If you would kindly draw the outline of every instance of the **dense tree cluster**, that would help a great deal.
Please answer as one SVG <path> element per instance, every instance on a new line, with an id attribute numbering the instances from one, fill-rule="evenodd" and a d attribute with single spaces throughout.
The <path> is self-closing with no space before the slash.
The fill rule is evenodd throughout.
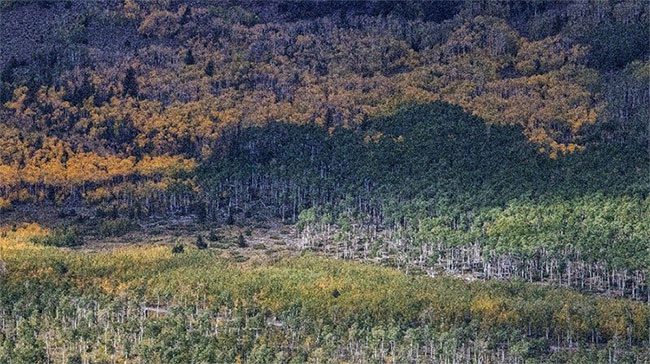
<path id="1" fill-rule="evenodd" d="M 139 173 L 131 168 L 145 158 L 178 158 L 185 165 L 217 153 L 235 129 L 277 121 L 319 125 L 327 129 L 340 127 L 357 128 L 371 117 L 389 114 L 404 103 L 442 100 L 455 104 L 493 124 L 520 125 L 526 137 L 552 158 L 583 149 L 584 127 L 609 119 L 622 104 L 606 96 L 622 85 L 629 98 L 648 99 L 644 88 L 603 82 L 604 77 L 647 55 L 647 44 L 636 39 L 647 39 L 648 13 L 642 2 L 571 4 L 466 2 L 399 3 L 376 1 L 352 3 L 339 9 L 340 4 L 324 1 L 313 7 L 298 3 L 242 4 L 211 2 L 141 1 L 34 4 L 7 2 L 2 9 L 8 30 L 23 17 L 34 12 L 57 12 L 49 42 L 55 46 L 17 47 L 22 34 L 3 44 L 1 130 L 3 137 L 0 159 L 1 181 L 9 180 L 20 187 L 2 184 L 3 204 L 56 196 L 60 199 L 77 198 L 84 184 L 111 185 Z M 89 158 L 100 173 L 78 173 L 75 162 Z M 611 65 L 602 50 L 615 45 L 620 51 Z M 634 33 L 629 42 L 618 41 L 628 35 L 605 31 L 610 28 L 627 29 Z M 27 32 L 24 41 L 35 42 Z"/>
<path id="2" fill-rule="evenodd" d="M 156 363 L 213 362 L 359 362 L 378 361 L 415 362 L 452 361 L 562 362 L 584 357 L 595 362 L 647 360 L 649 307 L 643 303 L 583 295 L 572 291 L 510 282 L 467 282 L 460 279 L 406 275 L 390 268 L 306 256 L 278 262 L 239 263 L 220 257 L 214 250 L 180 249 L 174 254 L 168 247 L 129 248 L 100 253 L 64 252 L 55 248 L 32 246 L 23 239 L 32 234 L 44 234 L 34 225 L 3 232 L 0 241 L 7 270 L 1 277 L 0 306 L 2 321 L 0 328 L 0 360 L 13 363 L 142 361 Z"/>
<path id="3" fill-rule="evenodd" d="M 312 126 L 297 127 L 289 124 L 274 124 L 241 132 L 230 153 L 199 170 L 206 197 L 206 215 L 222 220 L 224 210 L 242 216 L 273 217 L 288 221 L 297 221 L 305 240 L 301 248 L 320 249 L 339 257 L 381 260 L 407 268 L 412 265 L 432 271 L 469 272 L 488 278 L 520 277 L 530 281 L 546 281 L 598 292 L 605 291 L 647 300 L 648 248 L 648 199 L 650 187 L 645 166 L 650 165 L 646 139 L 628 135 L 619 142 L 590 140 L 590 150 L 557 160 L 538 154 L 531 145 L 521 140 L 518 128 L 490 127 L 456 107 L 441 104 L 408 106 L 392 116 L 369 121 L 360 132 L 327 132 Z M 643 128 L 644 120 L 635 119 L 629 129 L 632 134 Z"/>

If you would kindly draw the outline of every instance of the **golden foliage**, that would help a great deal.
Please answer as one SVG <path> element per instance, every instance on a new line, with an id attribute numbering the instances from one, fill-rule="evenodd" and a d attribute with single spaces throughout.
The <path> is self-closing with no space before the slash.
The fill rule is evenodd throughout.
<path id="1" fill-rule="evenodd" d="M 338 127 L 354 128 L 370 117 L 389 114 L 405 103 L 443 101 L 458 105 L 489 123 L 521 126 L 527 138 L 552 159 L 584 148 L 578 142 L 583 127 L 596 122 L 603 108 L 594 87 L 599 81 L 596 72 L 580 65 L 587 49 L 560 36 L 531 41 L 520 35 L 502 19 L 479 16 L 456 24 L 440 41 L 418 50 L 391 29 L 402 26 L 385 19 L 387 30 L 371 30 L 372 20 L 358 20 L 360 27 L 341 27 L 326 19 L 316 25 L 317 31 L 297 32 L 289 26 L 262 23 L 251 27 L 215 20 L 215 24 L 227 29 L 217 48 L 196 38 L 188 39 L 188 48 L 195 54 L 196 64 L 183 65 L 183 50 L 160 44 L 142 47 L 134 57 L 120 64 L 99 66 L 91 71 L 76 69 L 65 76 L 61 86 L 30 89 L 23 85 L 15 89 L 11 100 L 4 105 L 11 117 L 1 130 L 6 140 L 0 140 L 0 187 L 16 199 L 18 185 L 70 187 L 109 183 L 131 176 L 160 177 L 191 171 L 195 164 L 215 151 L 225 130 L 238 125 L 259 125 L 278 120 L 299 124 L 315 123 L 331 131 Z M 162 10 L 165 6 L 128 0 L 124 2 L 123 10 L 128 19 L 143 19 L 139 29 L 143 35 L 165 37 L 178 31 L 181 14 Z M 134 71 L 140 96 L 124 95 L 123 79 L 127 69 Z M 96 92 L 73 103 L 72 91 L 81 87 L 84 79 Z M 643 78 L 648 65 L 639 64 L 634 72 Z M 208 76 L 202 63 L 209 60 L 214 67 Z M 87 195 L 92 199 L 104 198 L 100 189 Z M 33 195 L 45 194 L 41 189 Z"/>

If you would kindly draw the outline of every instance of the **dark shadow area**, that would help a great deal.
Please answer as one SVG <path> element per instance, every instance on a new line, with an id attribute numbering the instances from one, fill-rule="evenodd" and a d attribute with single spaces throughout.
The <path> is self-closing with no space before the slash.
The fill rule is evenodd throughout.
<path id="1" fill-rule="evenodd" d="M 313 2 L 297 1 L 277 2 L 278 11 L 290 20 L 298 20 L 311 19 L 339 14 L 343 16 L 348 15 L 387 16 L 398 16 L 407 19 L 420 19 L 426 21 L 440 22 L 454 17 L 460 10 L 462 5 L 462 1 L 344 1 L 331 1 L 330 0 Z"/>
<path id="2" fill-rule="evenodd" d="M 469 209 L 476 207 L 500 206 L 514 199 L 569 198 L 595 193 L 608 195 L 629 194 L 647 195 L 648 187 L 647 175 L 649 160 L 644 139 L 638 137 L 622 143 L 586 141 L 586 151 L 553 160 L 536 151 L 536 147 L 527 142 L 519 127 L 488 125 L 483 121 L 464 112 L 461 108 L 443 103 L 435 103 L 427 105 L 414 105 L 402 108 L 393 115 L 369 120 L 361 130 L 336 130 L 331 135 L 322 127 L 310 125 L 302 126 L 280 123 L 244 129 L 229 137 L 228 147 L 201 167 L 200 177 L 208 184 L 226 180 L 247 179 L 254 175 L 289 180 L 308 189 L 323 191 L 341 197 L 372 193 L 373 200 L 389 197 L 404 200 L 418 199 L 443 201 Z"/>

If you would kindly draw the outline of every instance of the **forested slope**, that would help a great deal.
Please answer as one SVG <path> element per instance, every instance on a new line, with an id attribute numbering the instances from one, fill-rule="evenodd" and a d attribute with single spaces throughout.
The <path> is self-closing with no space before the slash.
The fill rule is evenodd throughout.
<path id="1" fill-rule="evenodd" d="M 650 188 L 650 18 L 649 4 L 644 1 L 353 1 L 237 1 L 169 0 L 27 1 L 0 0 L 0 347 L 0 362 L 32 363 L 41 362 L 395 362 L 645 362 L 649 360 Z M 248 233 L 261 225 L 298 232 L 268 238 L 292 252 L 286 256 L 266 245 L 247 246 Z M 146 236 L 148 246 L 107 251 L 102 239 L 132 245 L 133 230 Z M 191 224 L 193 247 L 177 243 L 180 222 Z M 236 231 L 233 242 L 218 235 L 216 229 Z"/>
<path id="2" fill-rule="evenodd" d="M 623 138 L 618 131 L 628 131 L 636 118 L 647 116 L 647 5 L 643 2 L 516 3 L 444 2 L 424 3 L 358 2 L 339 9 L 337 3 L 319 2 L 314 8 L 296 3 L 256 3 L 148 1 L 28 2 L 2 1 L 2 136 L 0 176 L 4 207 L 27 202 L 54 201 L 61 203 L 91 202 L 103 196 L 105 185 L 132 194 L 135 189 L 143 199 L 163 193 L 176 182 L 174 173 L 188 170 L 223 148 L 225 139 L 237 129 L 279 121 L 320 126 L 326 129 L 358 129 L 369 118 L 391 114 L 404 103 L 443 101 L 457 105 L 493 125 L 519 125 L 522 135 L 552 160 L 585 149 L 585 131 L 591 125 L 608 123 L 612 128 L 601 133 L 601 138 Z M 185 180 L 179 182 L 194 190 L 197 186 Z"/>
<path id="3" fill-rule="evenodd" d="M 283 123 L 245 130 L 233 137 L 231 149 L 221 157 L 201 167 L 201 182 L 210 198 L 199 206 L 207 218 L 232 215 L 251 218 L 275 217 L 287 221 L 297 220 L 304 233 L 305 247 L 336 251 L 340 257 L 384 260 L 399 265 L 412 264 L 431 271 L 473 272 L 482 277 L 518 277 L 532 281 L 547 281 L 598 291 L 612 291 L 646 300 L 650 218 L 647 143 L 630 135 L 624 143 L 591 141 L 589 151 L 554 160 L 539 154 L 531 144 L 521 139 L 519 127 L 486 126 L 480 119 L 465 114 L 460 108 L 439 104 L 407 106 L 391 116 L 371 120 L 358 132 L 338 131 L 331 133 L 314 126 L 295 126 Z"/>

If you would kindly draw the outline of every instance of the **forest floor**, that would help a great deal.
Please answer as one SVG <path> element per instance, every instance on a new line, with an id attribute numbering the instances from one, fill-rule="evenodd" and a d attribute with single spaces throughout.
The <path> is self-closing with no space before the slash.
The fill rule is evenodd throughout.
<path id="1" fill-rule="evenodd" d="M 187 249 L 195 249 L 197 238 L 200 234 L 210 250 L 222 251 L 220 256 L 241 263 L 250 263 L 273 262 L 300 255 L 301 251 L 296 246 L 294 242 L 298 239 L 298 235 L 294 228 L 280 224 L 256 224 L 250 227 L 242 227 L 234 225 L 229 225 L 214 227 L 207 225 L 196 224 L 184 219 L 175 219 L 148 223 L 139 230 L 117 237 L 97 237 L 89 238 L 78 249 L 93 251 L 112 249 L 129 246 L 166 245 L 170 247 L 181 244 Z M 245 240 L 245 247 L 240 247 L 238 241 L 240 234 Z M 216 240 L 209 237 L 216 236 Z"/>
<path id="2" fill-rule="evenodd" d="M 307 246 L 296 226 L 287 224 L 277 220 L 240 219 L 236 224 L 212 223 L 198 223 L 195 218 L 187 216 L 172 218 L 150 218 L 133 222 L 130 229 L 113 236 L 102 235 L 100 231 L 101 222 L 109 220 L 92 217 L 93 212 L 80 209 L 71 217 L 54 208 L 42 207 L 37 209 L 29 207 L 24 207 L 10 212 L 0 214 L 0 226 L 8 226 L 32 223 L 51 229 L 67 226 L 73 227 L 78 233 L 83 244 L 69 249 L 91 253 L 130 247 L 166 246 L 173 247 L 181 244 L 186 249 L 196 249 L 196 243 L 200 236 L 207 245 L 207 249 L 220 252 L 217 256 L 246 265 L 253 265 L 257 263 L 271 263 L 298 256 L 307 251 L 318 256 L 337 259 L 343 258 L 340 253 L 320 246 Z M 364 258 L 357 255 L 351 259 L 397 268 L 409 274 L 436 276 L 440 275 L 461 278 L 467 281 L 485 280 L 478 272 L 457 272 L 441 271 L 434 267 L 424 270 L 420 267 L 405 262 L 397 263 L 389 256 L 382 258 Z M 615 292 L 598 292 L 599 295 L 616 297 L 620 295 Z M 244 238 L 244 247 L 239 244 L 240 236 Z M 532 284 L 549 285 L 545 282 L 531 282 Z"/>
<path id="3" fill-rule="evenodd" d="M 112 219 L 95 217 L 95 210 L 76 209 L 74 214 L 67 214 L 59 208 L 44 206 L 35 207 L 29 206 L 22 206 L 11 211 L 0 214 L 0 226 L 8 226 L 35 223 L 48 229 L 55 229 L 63 227 L 72 227 L 78 234 L 83 244 L 68 249 L 87 252 L 97 252 L 130 247 L 140 247 L 165 245 L 171 247 L 182 244 L 185 249 L 196 249 L 197 238 L 201 236 L 208 249 L 221 251 L 220 256 L 242 263 L 272 262 L 300 255 L 307 251 L 320 256 L 339 259 L 341 255 L 327 249 L 306 245 L 296 226 L 271 219 L 260 220 L 240 218 L 235 224 L 213 223 L 198 223 L 194 217 L 188 216 L 157 218 L 149 218 L 132 222 L 131 228 L 124 232 L 111 236 L 101 235 L 101 223 Z M 442 273 L 432 270 L 426 273 L 417 267 L 408 265 L 399 266 L 389 263 L 391 257 L 385 259 L 373 258 L 364 259 L 358 256 L 352 259 L 392 266 L 411 274 L 421 274 L 438 275 Z M 460 272 L 452 274 L 448 273 L 443 274 L 471 281 L 479 279 L 473 274 Z M 244 237 L 245 247 L 239 246 L 239 236 Z"/>

